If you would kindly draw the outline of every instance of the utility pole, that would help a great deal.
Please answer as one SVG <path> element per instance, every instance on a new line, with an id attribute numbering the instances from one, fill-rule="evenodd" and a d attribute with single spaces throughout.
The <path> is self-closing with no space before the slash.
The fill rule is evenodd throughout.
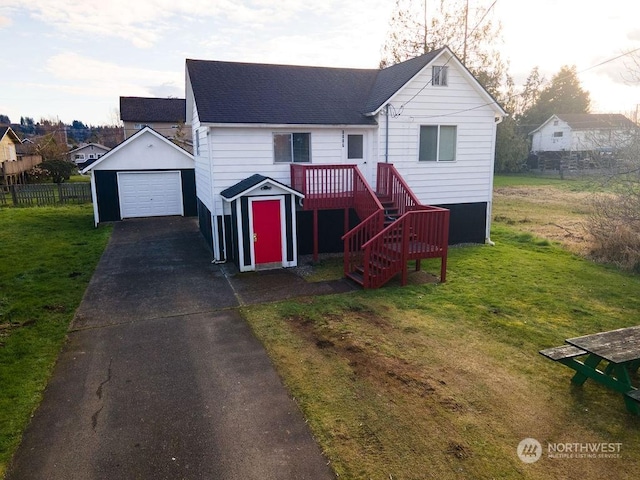
<path id="1" fill-rule="evenodd" d="M 467 45 L 468 29 L 468 20 L 469 6 L 469 2 L 470 1 L 466 0 L 465 13 L 465 26 L 464 41 L 463 52 L 462 63 L 466 66 Z"/>
<path id="2" fill-rule="evenodd" d="M 427 44 L 428 46 L 427 39 L 427 32 L 428 34 L 427 25 L 427 0 L 424 0 L 424 39 L 423 54 L 429 53 L 427 51 Z"/>

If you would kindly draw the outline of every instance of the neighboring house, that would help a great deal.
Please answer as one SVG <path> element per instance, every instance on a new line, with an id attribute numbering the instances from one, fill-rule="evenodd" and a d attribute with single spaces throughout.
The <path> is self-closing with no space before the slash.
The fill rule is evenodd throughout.
<path id="1" fill-rule="evenodd" d="M 111 149 L 103 145 L 95 143 L 90 143 L 88 144 L 82 145 L 68 152 L 69 160 L 79 166 L 83 166 L 89 162 L 90 163 L 95 161 L 111 150 Z"/>
<path id="2" fill-rule="evenodd" d="M 26 183 L 27 172 L 37 165 L 41 163 L 42 159 L 39 155 L 26 154 L 22 150 L 22 145 L 20 140 L 16 133 L 8 126 L 0 126 L 0 186 L 7 186 L 19 183 Z"/>
<path id="3" fill-rule="evenodd" d="M 540 126 L 529 134 L 532 138 L 532 153 L 542 158 L 561 159 L 561 158 L 581 160 L 588 158 L 594 163 L 598 159 L 594 158 L 602 153 L 611 153 L 626 146 L 638 133 L 638 126 L 622 114 L 554 114 Z"/>
<path id="4" fill-rule="evenodd" d="M 430 210 L 419 203 L 450 209 L 449 242 L 482 242 L 489 240 L 496 127 L 506 113 L 447 47 L 381 70 L 272 65 L 195 60 L 186 60 L 186 111 L 193 130 L 197 193 L 201 230 L 208 241 L 216 261 L 233 261 L 243 270 L 296 265 L 298 253 L 342 250 L 342 235 L 349 231 L 349 239 L 371 213 L 378 215 L 380 200 L 360 195 L 370 189 L 394 204 L 384 215 L 388 219 L 413 210 Z M 256 224 L 263 224 L 262 215 L 272 215 L 266 223 L 281 226 L 279 237 L 271 239 L 283 253 L 260 262 L 261 236 L 256 233 Z M 366 240 L 380 235 L 381 224 L 359 239 Z M 443 235 L 441 223 L 428 228 Z M 279 203 L 259 205 L 271 197 Z M 364 269 L 370 271 L 374 268 L 365 262 Z M 363 201 L 372 207 L 363 209 Z"/>
<path id="5" fill-rule="evenodd" d="M 145 127 L 118 145 L 91 164 L 83 168 L 82 173 L 90 172 L 95 224 L 129 218 L 178 215 L 183 216 L 195 216 L 197 212 L 196 206 L 194 160 L 191 154 L 149 127 Z"/>
<path id="6" fill-rule="evenodd" d="M 145 126 L 149 126 L 167 138 L 177 141 L 184 148 L 190 149 L 192 134 L 190 125 L 185 120 L 185 99 L 171 98 L 120 97 L 120 117 L 124 124 L 125 139 L 130 137 Z"/>
<path id="7" fill-rule="evenodd" d="M 7 161 L 17 161 L 16 145 L 21 143 L 20 139 L 14 131 L 9 126 L 0 126 L 0 163 Z"/>

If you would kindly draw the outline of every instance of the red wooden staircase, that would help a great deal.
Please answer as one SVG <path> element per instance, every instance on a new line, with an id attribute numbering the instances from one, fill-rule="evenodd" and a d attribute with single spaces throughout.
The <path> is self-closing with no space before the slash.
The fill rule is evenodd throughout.
<path id="1" fill-rule="evenodd" d="M 361 222 L 342 237 L 344 244 L 344 271 L 346 276 L 366 288 L 378 288 L 400 273 L 402 286 L 406 284 L 408 273 L 408 261 L 415 260 L 416 269 L 420 269 L 420 260 L 424 258 L 441 258 L 440 282 L 446 281 L 446 264 L 448 243 L 449 211 L 442 208 L 422 205 L 392 164 L 382 163 L 378 165 L 376 192 L 372 190 L 355 165 L 328 166 L 324 165 L 291 165 L 292 187 L 305 194 L 304 209 L 314 210 L 314 238 L 317 239 L 317 210 L 325 208 L 354 208 Z"/>

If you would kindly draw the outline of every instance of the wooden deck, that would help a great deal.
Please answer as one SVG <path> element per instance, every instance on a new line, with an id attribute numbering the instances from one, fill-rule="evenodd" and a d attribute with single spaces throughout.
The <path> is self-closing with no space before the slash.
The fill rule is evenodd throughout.
<path id="1" fill-rule="evenodd" d="M 441 258 L 441 282 L 446 280 L 446 263 L 448 243 L 449 211 L 441 208 L 422 205 L 392 164 L 378 164 L 376 192 L 369 186 L 356 165 L 309 165 L 291 164 L 291 186 L 304 194 L 303 209 L 314 211 L 314 259 L 318 254 L 318 228 L 317 211 L 325 209 L 354 209 L 361 222 L 343 236 L 344 248 L 344 270 L 346 276 L 361 284 L 365 288 L 378 288 L 398 273 L 402 273 L 402 285 L 407 283 L 407 261 L 416 260 L 417 269 L 421 258 Z M 348 228 L 348 214 L 345 214 L 345 232 Z"/>

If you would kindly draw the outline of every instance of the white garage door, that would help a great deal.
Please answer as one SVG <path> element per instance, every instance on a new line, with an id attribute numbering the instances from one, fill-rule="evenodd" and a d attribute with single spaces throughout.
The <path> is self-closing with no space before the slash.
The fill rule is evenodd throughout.
<path id="1" fill-rule="evenodd" d="M 158 216 L 183 215 L 181 176 L 179 171 L 164 171 L 160 172 L 117 172 L 120 208 L 122 218 L 146 217 Z"/>

